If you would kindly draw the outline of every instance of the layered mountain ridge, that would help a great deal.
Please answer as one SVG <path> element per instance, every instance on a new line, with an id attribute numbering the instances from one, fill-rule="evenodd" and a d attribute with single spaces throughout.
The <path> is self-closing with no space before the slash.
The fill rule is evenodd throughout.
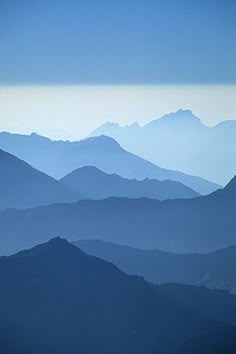
<path id="1" fill-rule="evenodd" d="M 107 354 L 133 353 L 142 354 L 154 354 L 158 352 L 169 354 L 197 353 L 207 351 L 208 354 L 221 354 L 222 350 L 231 353 L 236 349 L 235 335 L 236 331 L 236 297 L 224 292 L 209 290 L 203 288 L 185 287 L 179 285 L 155 286 L 147 283 L 140 277 L 127 275 L 111 264 L 96 257 L 88 256 L 76 247 L 59 238 L 55 238 L 47 243 L 9 257 L 0 257 L 0 274 L 1 278 L 0 289 L 0 336 L 1 350 L 6 354 L 23 354 L 66 353 L 75 354 L 79 352 L 86 354 L 100 353 Z"/>
<path id="2" fill-rule="evenodd" d="M 81 193 L 78 192 L 76 197 L 70 189 L 51 177 L 35 169 L 25 162 L 10 154 L 0 149 L 0 210 L 7 208 L 26 208 L 60 202 L 74 202 L 79 199 L 77 197 L 79 194 L 81 199 Z"/>
<path id="3" fill-rule="evenodd" d="M 156 248 L 173 252 L 208 252 L 236 244 L 235 230 L 236 226 L 235 212 L 236 202 L 236 193 L 228 193 L 229 186 L 234 189 L 236 180 L 234 178 L 230 184 L 220 191 L 215 192 L 207 196 L 203 196 L 191 199 L 179 199 L 162 201 L 145 198 L 134 199 L 114 197 L 101 200 L 82 200 L 75 203 L 56 204 L 43 207 L 24 210 L 7 210 L 0 213 L 0 228 L 5 237 L 0 240 L 0 254 L 7 254 L 46 241 L 56 235 L 61 235 L 72 241 L 80 239 L 91 239 L 98 238 L 104 240 L 140 248 Z"/>
<path id="4" fill-rule="evenodd" d="M 182 198 L 193 198 L 199 196 L 195 191 L 179 182 L 164 180 L 166 181 L 152 180 L 147 178 L 143 180 L 129 179 L 123 178 L 116 174 L 108 174 L 92 166 L 86 166 L 75 170 L 61 179 L 60 182 L 67 187 L 79 194 L 81 194 L 81 190 L 89 199 L 102 199 L 110 197 L 118 197 L 137 198 L 144 197 L 160 200 Z"/>
<path id="5" fill-rule="evenodd" d="M 78 247 L 88 254 L 93 255 L 113 263 L 126 273 L 139 275 L 144 277 L 148 281 L 158 284 L 163 283 L 175 283 L 193 285 L 199 286 L 203 285 L 210 288 L 224 289 L 236 294 L 236 246 L 230 246 L 226 248 L 209 253 L 202 254 L 198 253 L 178 254 L 171 253 L 153 249 L 151 250 L 144 250 L 120 245 L 99 240 L 82 240 L 73 243 Z"/>
<path id="6" fill-rule="evenodd" d="M 86 166 L 93 166 L 109 174 L 115 173 L 125 178 L 142 180 L 146 178 L 162 180 L 171 180 L 180 182 L 191 188 L 201 194 L 208 194 L 221 186 L 198 177 L 187 175 L 177 171 L 161 168 L 150 162 L 136 155 L 130 153 L 121 147 L 114 139 L 104 136 L 94 137 L 75 142 L 63 141 L 52 141 L 49 139 L 32 134 L 29 136 L 6 133 L 0 133 L 0 148 L 11 153 L 24 160 L 34 167 L 57 179 L 59 179 L 76 169 Z"/>
<path id="7" fill-rule="evenodd" d="M 179 111 L 165 115 L 159 119 L 155 119 L 142 127 L 136 124 L 131 133 L 131 126 L 121 126 L 114 124 L 105 124 L 91 132 L 91 136 L 98 136 L 102 134 L 112 137 L 118 141 L 124 148 L 160 166 L 182 171 L 189 174 L 200 176 L 212 181 L 225 185 L 235 172 L 236 156 L 234 152 L 236 148 L 236 120 L 224 121 L 212 127 L 204 125 L 199 118 L 194 115 L 190 110 L 179 110 Z"/>

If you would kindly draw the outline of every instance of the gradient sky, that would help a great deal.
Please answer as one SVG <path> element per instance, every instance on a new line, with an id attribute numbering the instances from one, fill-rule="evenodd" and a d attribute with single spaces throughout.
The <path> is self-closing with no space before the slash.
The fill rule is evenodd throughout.
<path id="1" fill-rule="evenodd" d="M 236 47 L 235 43 L 236 29 L 236 0 L 228 0 L 97 0 L 0 0 L 0 83 L 11 84 L 17 83 L 36 84 L 82 84 L 143 84 L 224 83 L 236 83 Z"/>
<path id="2" fill-rule="evenodd" d="M 0 130 L 24 133 L 36 132 L 55 138 L 77 139 L 87 135 L 100 124 L 111 121 L 127 124 L 137 121 L 142 124 L 162 115 L 182 108 L 190 109 L 207 124 L 213 125 L 222 120 L 236 118 L 236 0 L 61 0 L 0 0 Z"/>

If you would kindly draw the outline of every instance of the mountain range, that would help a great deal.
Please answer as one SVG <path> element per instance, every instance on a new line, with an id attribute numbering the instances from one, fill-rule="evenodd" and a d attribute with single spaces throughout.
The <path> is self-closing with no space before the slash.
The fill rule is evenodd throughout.
<path id="1" fill-rule="evenodd" d="M 81 195 L 81 190 L 85 196 L 86 195 L 88 199 L 104 199 L 112 196 L 117 197 L 137 198 L 144 197 L 162 200 L 168 199 L 185 198 L 191 198 L 199 196 L 197 192 L 179 182 L 171 181 L 167 180 L 163 181 L 153 180 L 147 178 L 143 180 L 126 179 L 116 174 L 108 174 L 92 166 L 87 166 L 75 170 L 61 179 L 60 182 L 71 190 L 72 190 Z"/>
<path id="2" fill-rule="evenodd" d="M 50 204 L 58 202 L 70 202 L 75 201 L 78 199 L 72 191 L 61 183 L 56 180 L 37 170 L 25 162 L 10 154 L 0 149 L 0 209 L 11 208 L 27 208 L 37 206 Z"/>
<path id="3" fill-rule="evenodd" d="M 173 354 L 193 354 L 204 353 L 211 354 L 234 353 L 236 349 L 236 297 L 224 291 L 209 290 L 203 287 L 192 287 L 177 285 L 154 286 L 146 282 L 140 277 L 127 275 L 111 264 L 93 256 L 89 256 L 65 240 L 55 238 L 46 243 L 11 256 L 0 258 L 0 340 L 1 352 L 5 354 L 39 354 L 52 353 L 63 354 L 67 353 L 100 354 L 154 354 L 158 353 Z"/>
<path id="4" fill-rule="evenodd" d="M 188 174 L 200 176 L 223 185 L 235 174 L 236 156 L 236 120 L 223 121 L 215 126 L 211 127 L 205 125 L 189 110 L 181 110 L 165 115 L 158 119 L 153 120 L 142 127 L 135 123 L 129 126 L 122 127 L 115 123 L 107 123 L 99 127 L 92 132 L 90 136 L 106 135 L 114 138 L 126 149 L 160 166 L 182 171 Z"/>
<path id="5" fill-rule="evenodd" d="M 143 181 L 131 180 L 125 179 L 117 175 L 108 175 L 94 167 L 83 167 L 64 177 L 60 182 L 47 175 L 37 170 L 15 156 L 0 150 L 0 210 L 8 208 L 20 208 L 20 209 L 62 202 L 73 202 L 83 199 L 102 199 L 111 196 L 123 196 L 135 198 L 144 196 L 159 199 L 186 198 L 198 197 L 198 193 L 187 187 L 179 182 L 150 180 L 146 179 Z"/>
<path id="6" fill-rule="evenodd" d="M 5 210 L 0 213 L 0 229 L 3 236 L 0 240 L 0 254 L 8 254 L 18 250 L 32 246 L 45 241 L 56 235 L 64 236 L 73 241 L 80 239 L 99 239 L 141 248 L 155 248 L 175 252 L 208 252 L 236 244 L 236 236 L 235 232 L 236 226 L 235 212 L 236 202 L 236 176 L 226 187 L 207 196 L 203 196 L 191 199 L 180 199 L 161 201 L 144 198 L 135 199 L 121 198 L 110 198 L 102 200 L 82 200 L 75 203 L 55 204 L 43 207 L 23 210 Z"/>
<path id="7" fill-rule="evenodd" d="M 230 246 L 224 249 L 205 254 L 194 253 L 190 254 L 176 254 L 153 249 L 149 250 L 138 249 L 99 240 L 81 240 L 73 243 L 78 247 L 88 254 L 96 256 L 114 264 L 120 269 L 126 273 L 130 274 L 143 276 L 149 282 L 158 284 L 165 283 L 174 283 L 203 286 L 211 288 L 224 289 L 236 294 L 236 246 Z"/>
<path id="8" fill-rule="evenodd" d="M 25 161 L 35 168 L 57 179 L 60 179 L 69 173 L 78 168 L 86 166 L 93 166 L 109 174 L 115 173 L 125 178 L 142 180 L 146 178 L 162 180 L 171 180 L 180 182 L 201 194 L 208 194 L 221 187 L 220 186 L 199 177 L 191 176 L 181 172 L 158 167 L 158 166 L 125 150 L 113 139 L 108 137 L 102 136 L 90 138 L 75 142 L 63 141 L 53 141 L 49 139 L 35 134 L 27 135 L 12 134 L 11 133 L 0 133 L 0 148 L 12 154 Z"/>

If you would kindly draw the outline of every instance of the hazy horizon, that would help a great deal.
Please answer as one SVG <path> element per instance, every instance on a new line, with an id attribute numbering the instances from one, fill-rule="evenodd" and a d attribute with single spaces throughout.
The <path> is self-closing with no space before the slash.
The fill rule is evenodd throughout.
<path id="1" fill-rule="evenodd" d="M 123 125 L 127 125 L 138 122 L 141 126 L 168 113 L 183 109 L 189 109 L 206 125 L 212 126 L 224 120 L 236 119 L 236 85 L 79 85 L 61 86 L 18 85 L 14 86 L 0 86 L 0 130 L 14 133 L 29 134 L 33 132 L 55 139 L 77 140 L 85 137 L 99 126 L 107 122 L 113 122 Z"/>

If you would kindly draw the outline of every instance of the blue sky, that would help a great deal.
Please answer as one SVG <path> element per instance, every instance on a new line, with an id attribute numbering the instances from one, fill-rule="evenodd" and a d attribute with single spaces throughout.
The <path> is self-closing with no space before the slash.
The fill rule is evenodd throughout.
<path id="1" fill-rule="evenodd" d="M 66 0 L 0 0 L 0 83 L 5 84 L 148 84 L 229 84 L 236 83 L 236 47 L 235 43 L 236 33 L 236 1 L 230 0 L 218 1 L 162 0 Z"/>
<path id="2" fill-rule="evenodd" d="M 236 119 L 236 0 L 230 0 L 68 0 L 0 0 L 0 129 L 14 132 L 27 133 L 34 131 L 54 138 L 77 139 L 87 135 L 99 125 L 109 121 L 130 124 L 135 121 L 143 124 L 166 113 L 180 109 L 190 109 L 207 124 L 213 125 L 222 120 Z"/>

